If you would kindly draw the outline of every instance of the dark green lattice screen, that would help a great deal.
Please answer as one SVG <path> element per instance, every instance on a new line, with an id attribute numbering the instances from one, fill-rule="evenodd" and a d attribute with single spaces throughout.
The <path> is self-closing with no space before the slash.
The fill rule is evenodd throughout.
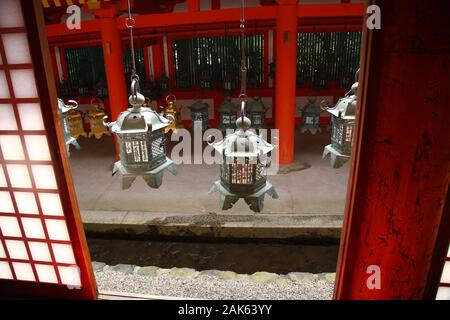
<path id="1" fill-rule="evenodd" d="M 68 84 L 72 90 L 82 87 L 86 87 L 92 90 L 100 83 L 105 83 L 105 73 L 103 53 L 101 46 L 89 46 L 91 47 L 73 48 L 69 48 L 65 49 L 65 55 L 68 72 Z"/>
<path id="2" fill-rule="evenodd" d="M 327 89 L 331 81 L 340 87 L 349 87 L 354 81 L 354 77 L 355 73 L 359 67 L 359 61 L 361 41 L 361 32 L 317 32 L 313 33 L 298 33 L 297 63 L 297 87 L 303 87 L 310 83 L 314 89 Z"/>
<path id="3" fill-rule="evenodd" d="M 141 84 L 145 82 L 146 78 L 145 66 L 144 59 L 144 49 L 142 48 L 136 48 L 134 49 L 135 53 L 136 71 L 140 78 L 141 82 Z M 125 75 L 127 83 L 131 80 L 130 79 L 132 72 L 132 68 L 131 49 L 127 49 L 124 53 L 124 61 Z"/>
<path id="4" fill-rule="evenodd" d="M 240 76 L 240 62 L 241 56 L 239 36 L 222 36 L 218 37 L 210 37 L 174 40 L 173 45 L 175 80 L 176 85 L 178 89 L 190 90 L 195 85 L 199 85 L 203 77 L 209 76 L 214 84 L 222 84 L 225 78 L 230 78 L 237 88 Z M 246 51 L 249 69 L 248 74 L 248 87 L 258 87 L 264 83 L 264 35 L 248 35 L 245 39 Z"/>

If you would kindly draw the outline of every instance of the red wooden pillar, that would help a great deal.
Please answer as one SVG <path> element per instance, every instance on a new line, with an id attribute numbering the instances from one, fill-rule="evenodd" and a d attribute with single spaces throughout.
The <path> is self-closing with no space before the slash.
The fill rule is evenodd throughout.
<path id="1" fill-rule="evenodd" d="M 188 12 L 195 12 L 200 11 L 200 1 L 198 0 L 188 0 L 187 2 L 188 8 Z"/>
<path id="2" fill-rule="evenodd" d="M 163 50 L 162 39 L 158 38 L 152 46 L 152 55 L 153 59 L 154 73 L 155 79 L 157 79 L 162 75 L 165 73 L 164 60 L 163 54 L 164 56 Z"/>
<path id="3" fill-rule="evenodd" d="M 445 239 L 436 235 L 450 213 L 444 209 L 449 182 L 450 136 L 448 127 L 450 92 L 449 72 L 450 64 L 450 31 L 446 18 L 450 9 L 450 3 L 446 0 L 438 0 L 430 2 L 420 0 L 370 1 L 381 8 L 382 24 L 380 30 L 364 30 L 359 91 L 359 113 L 341 245 L 334 298 L 341 299 L 421 299 L 426 297 L 427 280 L 433 255 L 439 246 L 448 244 L 449 231 Z M 380 288 L 376 287 L 377 274 L 380 280 Z"/>
<path id="4" fill-rule="evenodd" d="M 128 104 L 126 85 L 125 72 L 123 62 L 123 55 L 121 39 L 115 18 L 101 18 L 101 33 L 106 75 L 108 88 L 108 96 L 110 104 L 110 121 L 114 121 L 118 118 L 119 113 L 127 108 Z M 116 143 L 117 155 L 120 154 Z"/>
<path id="5" fill-rule="evenodd" d="M 221 1 L 219 0 L 212 0 L 211 2 L 211 6 L 212 10 L 220 10 L 221 6 Z"/>
<path id="6" fill-rule="evenodd" d="M 294 158 L 295 109 L 296 85 L 296 62 L 297 40 L 297 1 L 293 0 L 278 0 L 279 3 L 276 24 L 276 67 L 275 90 L 275 97 L 276 105 L 274 110 L 275 124 L 275 128 L 279 129 L 279 162 L 282 164 L 288 164 L 293 162 Z"/>

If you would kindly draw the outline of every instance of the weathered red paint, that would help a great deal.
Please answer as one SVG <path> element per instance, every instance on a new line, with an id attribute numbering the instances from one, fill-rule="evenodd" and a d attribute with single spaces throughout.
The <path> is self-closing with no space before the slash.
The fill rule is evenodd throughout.
<path id="1" fill-rule="evenodd" d="M 359 111 L 351 173 L 349 185 L 335 292 L 335 299 L 423 299 L 432 256 L 436 246 L 437 233 L 442 222 L 450 213 L 443 210 L 449 183 L 450 136 L 448 127 L 449 119 L 450 83 L 449 79 L 450 61 L 450 29 L 447 24 L 450 4 L 447 0 L 428 1 L 416 0 L 381 0 L 372 2 L 380 6 L 382 14 L 382 30 L 364 31 L 359 96 Z M 367 269 L 371 264 L 381 267 L 381 289 L 369 289 L 366 284 L 368 278 Z"/>

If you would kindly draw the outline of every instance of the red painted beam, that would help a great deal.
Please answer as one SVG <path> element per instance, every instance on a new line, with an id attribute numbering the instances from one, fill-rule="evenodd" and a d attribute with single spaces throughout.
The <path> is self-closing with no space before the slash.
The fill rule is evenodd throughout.
<path id="1" fill-rule="evenodd" d="M 81 22 L 81 29 L 73 29 L 71 30 L 67 28 L 66 24 L 52 24 L 46 26 L 47 35 L 50 39 L 50 37 L 57 37 L 67 35 L 73 35 L 100 32 L 101 28 L 101 24 L 99 19 L 96 20 L 84 21 Z"/>
<path id="2" fill-rule="evenodd" d="M 191 25 L 226 22 L 235 22 L 240 20 L 240 9 L 225 9 L 223 10 L 216 10 L 192 12 L 187 12 L 171 13 L 136 16 L 136 28 L 150 28 L 165 27 L 185 25 Z M 277 6 L 272 6 L 270 7 L 258 7 L 246 9 L 246 20 L 269 20 L 275 18 L 276 10 Z M 125 29 L 125 18 L 117 18 L 117 27 L 120 29 Z"/>
<path id="3" fill-rule="evenodd" d="M 450 10 L 450 3 L 446 0 L 425 1 L 419 0 L 378 0 L 373 2 L 382 8 L 382 25 L 380 30 L 364 30 L 359 93 L 359 111 L 341 244 L 335 290 L 335 299 L 421 299 L 425 297 L 432 257 L 437 247 L 448 244 L 449 231 L 446 238 L 436 242 L 438 230 L 450 213 L 444 209 L 450 178 L 450 144 L 448 103 L 450 99 L 449 64 L 450 58 L 450 30 L 446 19 Z M 380 288 L 374 287 L 377 273 L 372 272 L 370 266 L 380 267 Z"/>
<path id="4" fill-rule="evenodd" d="M 299 4 L 297 7 L 298 18 L 302 19 L 305 18 L 319 18 L 342 17 L 360 17 L 364 15 L 364 3 L 344 3 L 342 4 Z"/>
<path id="5" fill-rule="evenodd" d="M 207 24 L 214 24 L 228 22 L 238 22 L 240 18 L 240 9 L 235 8 L 231 9 L 215 10 L 204 11 L 157 14 L 151 14 L 136 16 L 136 29 L 143 28 L 155 28 L 192 25 Z M 321 19 L 336 18 L 360 18 L 363 16 L 364 8 L 363 4 L 328 4 L 324 5 L 306 4 L 297 6 L 297 15 L 300 20 L 300 24 L 303 19 L 320 19 L 313 22 L 320 25 Z M 69 30 L 65 24 L 54 24 L 46 26 L 48 37 L 53 37 L 100 32 L 100 19 L 89 21 L 82 21 L 81 30 Z M 246 20 L 250 22 L 264 20 L 276 20 L 277 6 L 265 6 L 263 7 L 254 7 L 246 9 Z M 121 30 L 125 30 L 125 18 L 117 18 L 117 28 Z"/>

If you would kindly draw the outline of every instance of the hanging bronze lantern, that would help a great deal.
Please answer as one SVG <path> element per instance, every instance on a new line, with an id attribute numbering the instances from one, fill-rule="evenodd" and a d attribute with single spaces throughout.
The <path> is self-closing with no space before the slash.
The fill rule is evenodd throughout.
<path id="1" fill-rule="evenodd" d="M 313 134 L 319 133 L 322 131 L 320 127 L 320 117 L 321 111 L 320 107 L 316 103 L 316 97 L 311 95 L 308 99 L 308 104 L 305 105 L 302 110 L 302 120 L 301 133 L 309 131 Z"/>
<path id="2" fill-rule="evenodd" d="M 73 145 L 79 151 L 80 147 L 76 139 L 76 138 L 71 135 L 71 130 L 69 124 L 68 118 L 68 114 L 71 110 L 72 111 L 78 107 L 78 106 L 77 102 L 73 100 L 69 100 L 70 105 L 66 105 L 62 99 L 58 98 L 58 106 L 60 117 L 63 127 L 64 136 L 66 147 L 67 152 L 70 157 L 70 146 Z"/>
<path id="3" fill-rule="evenodd" d="M 191 113 L 191 122 L 192 120 L 191 128 L 205 130 L 209 128 L 209 104 L 208 104 L 200 99 L 201 100 L 198 100 L 192 105 L 188 107 L 190 109 Z"/>
<path id="4" fill-rule="evenodd" d="M 266 168 L 270 166 L 270 159 L 269 154 L 275 147 L 266 141 L 261 137 L 250 131 L 251 123 L 250 119 L 245 116 L 245 101 L 241 102 L 242 115 L 237 119 L 236 124 L 237 130 L 233 133 L 225 137 L 222 141 L 210 144 L 221 156 L 222 160 L 220 174 L 220 180 L 216 181 L 210 189 L 209 193 L 219 190 L 222 210 L 229 209 L 242 197 L 245 201 L 254 212 L 260 212 L 263 208 L 265 193 L 269 194 L 273 198 L 278 198 L 275 188 L 267 181 L 266 174 Z"/>
<path id="5" fill-rule="evenodd" d="M 180 117 L 180 109 L 175 105 L 176 99 L 175 95 L 171 94 L 166 97 L 167 106 L 164 110 L 164 117 L 171 121 L 171 123 L 169 126 L 165 127 L 165 133 L 167 133 L 171 131 L 175 133 L 177 132 L 177 129 L 183 128 Z"/>
<path id="6" fill-rule="evenodd" d="M 104 135 L 112 136 L 103 122 L 103 118 L 107 115 L 106 114 L 103 107 L 103 102 L 97 98 L 93 98 L 90 103 L 94 105 L 95 109 L 88 112 L 88 118 L 90 126 L 90 131 L 88 135 L 89 138 L 93 136 L 97 139 L 100 139 Z"/>
<path id="7" fill-rule="evenodd" d="M 81 136 L 85 137 L 89 136 L 88 135 L 85 129 L 84 122 L 84 116 L 82 112 L 77 110 L 74 108 L 67 112 L 67 119 L 71 134 L 71 136 L 75 138 L 76 139 Z"/>
<path id="8" fill-rule="evenodd" d="M 218 129 L 222 131 L 226 131 L 228 129 L 233 129 L 233 131 L 236 127 L 235 125 L 237 118 L 237 116 L 238 106 L 232 102 L 232 100 L 230 96 L 229 95 L 221 105 L 220 105 L 218 110 L 220 115 L 219 121 L 219 125 Z"/>
<path id="9" fill-rule="evenodd" d="M 248 117 L 250 118 L 252 125 L 253 129 L 261 129 L 265 128 L 265 116 L 268 109 L 263 103 L 260 97 L 256 95 L 248 105 L 247 110 Z"/>
<path id="10" fill-rule="evenodd" d="M 114 166 L 113 173 L 119 172 L 122 176 L 122 189 L 128 189 L 137 177 L 142 176 L 150 188 L 159 188 L 162 183 L 164 169 L 169 171 L 176 176 L 177 173 L 175 164 L 167 157 L 166 152 L 164 129 L 172 123 L 151 109 L 144 106 L 145 100 L 144 96 L 139 92 L 137 75 L 133 77 L 131 88 L 131 94 L 129 98 L 129 102 L 132 107 L 120 114 L 116 122 L 108 123 L 103 123 L 112 130 L 111 131 L 117 135 L 120 152 L 120 161 L 116 162 Z"/>
<path id="11" fill-rule="evenodd" d="M 322 158 L 326 158 L 329 154 L 331 158 L 331 164 L 333 168 L 339 168 L 350 158 L 352 147 L 356 113 L 357 109 L 357 94 L 358 82 L 355 82 L 350 91 L 342 98 L 338 101 L 334 107 L 325 109 L 331 114 L 331 122 L 332 132 L 330 145 L 325 146 Z"/>

